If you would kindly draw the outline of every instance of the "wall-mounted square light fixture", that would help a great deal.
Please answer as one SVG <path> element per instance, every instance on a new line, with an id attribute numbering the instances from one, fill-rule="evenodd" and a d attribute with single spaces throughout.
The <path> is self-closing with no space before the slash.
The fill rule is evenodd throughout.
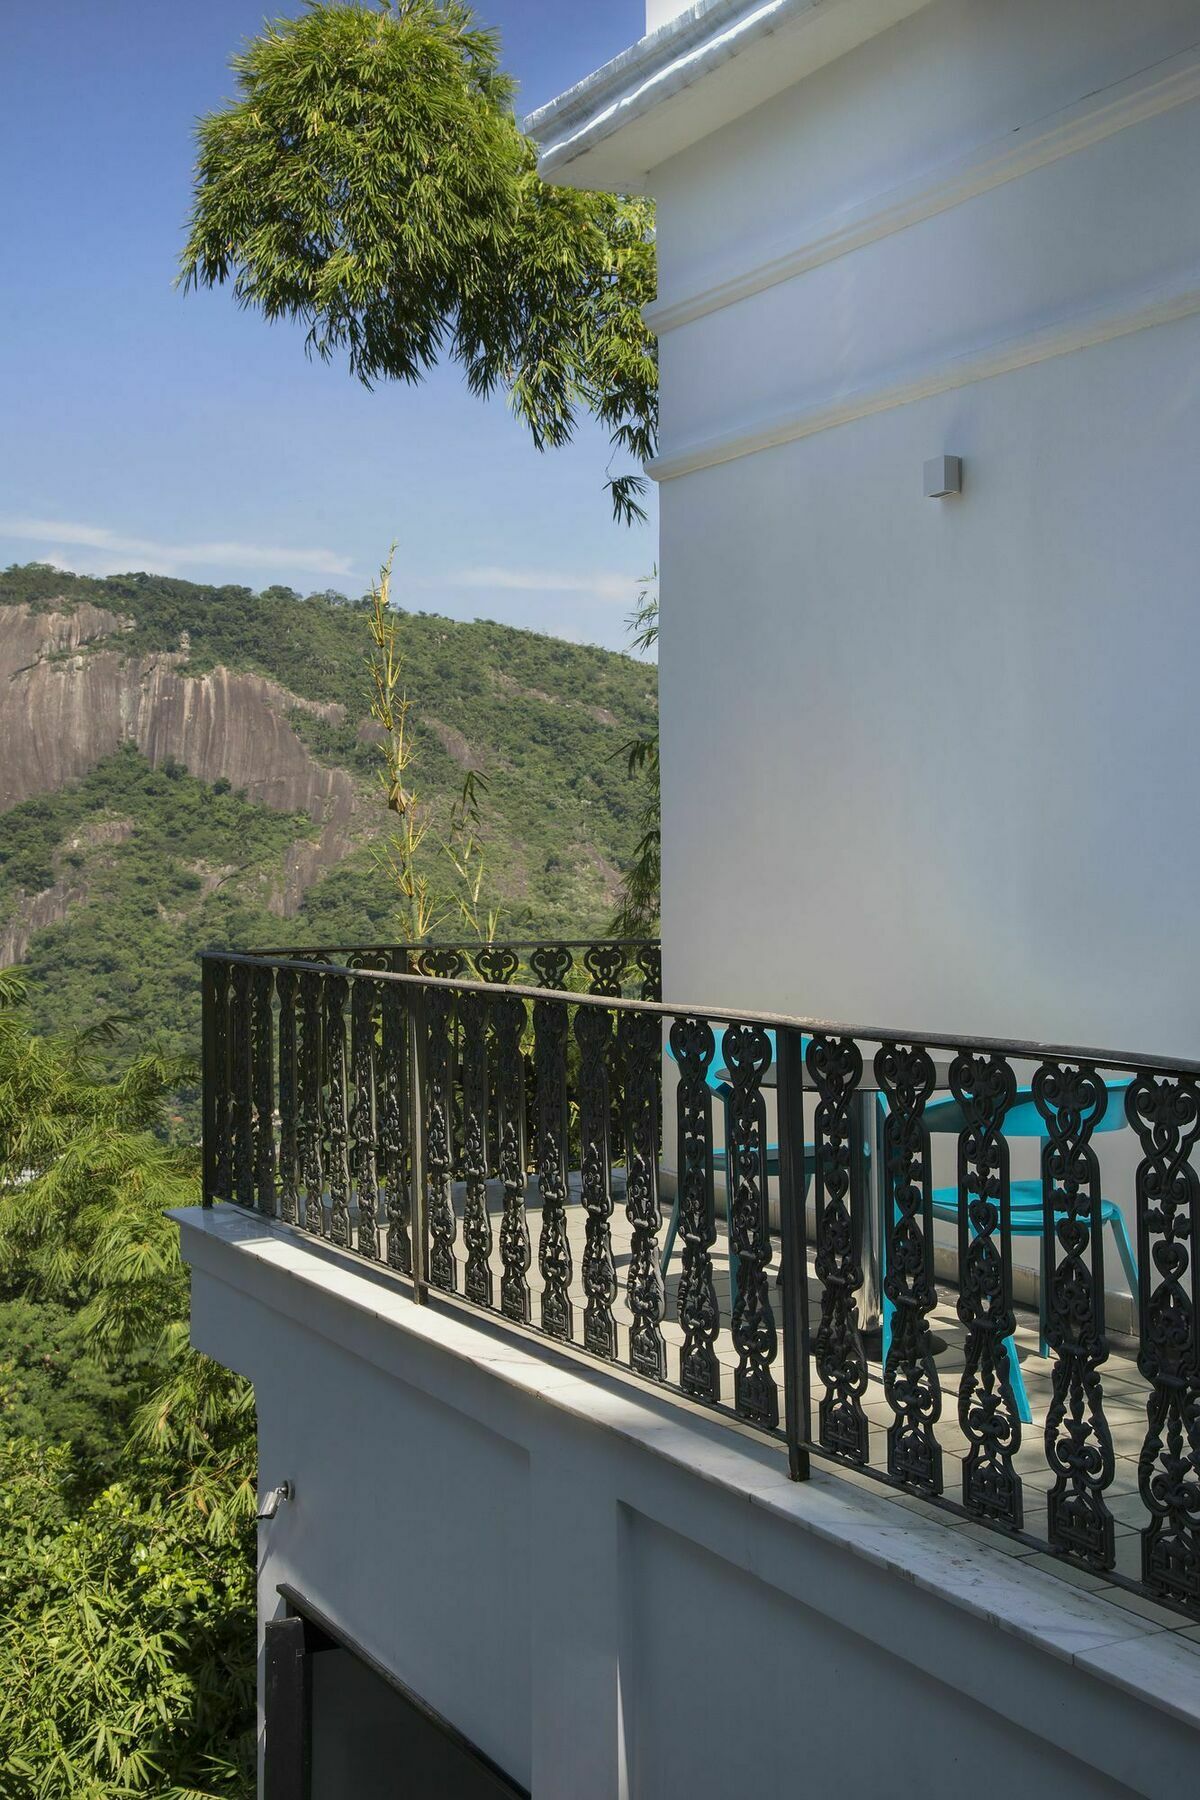
<path id="1" fill-rule="evenodd" d="M 924 462 L 924 497 L 939 498 L 960 494 L 962 490 L 962 459 L 957 456 L 941 456 Z"/>

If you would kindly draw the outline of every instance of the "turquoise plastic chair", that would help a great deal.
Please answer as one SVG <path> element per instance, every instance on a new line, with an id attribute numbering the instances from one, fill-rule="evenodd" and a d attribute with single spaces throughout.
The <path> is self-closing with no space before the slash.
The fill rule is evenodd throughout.
<path id="1" fill-rule="evenodd" d="M 1043 1193 L 1041 1179 L 1010 1180 L 1010 1217 L 1012 1237 L 1043 1236 Z M 1004 1120 L 1004 1137 L 1047 1139 L 1046 1125 L 1028 1088 L 1020 1088 Z M 1112 1229 L 1118 1253 L 1131 1293 L 1137 1294 L 1139 1273 L 1123 1216 L 1115 1202 L 1101 1199 L 1101 1222 Z M 959 1134 L 967 1122 L 956 1099 L 951 1098 L 926 1105 L 924 1118 L 931 1132 Z M 1012 1388 L 1022 1422 L 1031 1423 L 1033 1415 L 1012 1337 L 1006 1340 Z M 1128 1080 L 1108 1084 L 1109 1103 L 1102 1119 L 1093 1127 L 1093 1135 L 1123 1129 L 1127 1123 L 1122 1103 L 1113 1104 L 1114 1097 L 1123 1096 Z M 934 1219 L 957 1225 L 959 1217 L 958 1185 L 936 1189 L 931 1200 Z M 894 1305 L 884 1294 L 882 1354 L 885 1366 L 891 1341 Z M 1039 1316 L 1039 1355 L 1046 1356 L 1044 1297 L 1042 1293 Z M 881 1274 L 886 1274 L 887 1231 L 882 1233 Z M 879 1093 L 880 1123 L 887 1112 L 886 1095 Z"/>
<path id="2" fill-rule="evenodd" d="M 721 1066 L 718 1059 L 722 1048 L 723 1032 L 717 1030 L 717 1053 L 708 1069 L 707 1086 L 721 1101 L 724 1116 L 726 1145 L 729 1140 L 729 1105 L 734 1090 L 727 1079 L 728 1071 Z M 680 1199 L 677 1193 L 672 1211 L 667 1234 L 660 1260 L 660 1272 L 665 1279 L 678 1232 L 680 1219 Z M 732 1294 L 736 1296 L 739 1277 L 739 1261 L 733 1246 L 728 1184 L 726 1190 L 726 1225 Z M 766 1147 L 767 1177 L 779 1176 L 779 1149 L 777 1143 Z M 806 1190 L 815 1168 L 815 1146 L 807 1143 L 804 1147 L 804 1181 Z M 725 1172 L 727 1165 L 726 1150 L 713 1149 L 713 1170 Z M 768 1028 L 766 1034 L 770 1043 L 773 1064 L 777 1054 L 776 1034 Z M 674 1061 L 674 1052 L 668 1039 L 668 1051 Z M 808 1037 L 802 1039 L 802 1045 L 807 1049 Z"/>

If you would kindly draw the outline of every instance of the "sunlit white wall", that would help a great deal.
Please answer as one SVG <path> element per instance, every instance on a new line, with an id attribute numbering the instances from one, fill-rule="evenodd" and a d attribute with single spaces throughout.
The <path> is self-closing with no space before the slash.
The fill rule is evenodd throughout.
<path id="1" fill-rule="evenodd" d="M 1200 1056 L 1200 976 L 1194 951 L 1200 874 L 1200 783 L 1194 719 L 1200 652 L 1200 404 L 1200 61 L 1200 6 L 1175 0 L 1012 0 L 1003 7 L 943 0 L 654 172 L 661 255 L 663 475 L 661 493 L 664 942 L 667 995 L 915 1027 L 1062 1039 Z M 710 304 L 748 269 L 808 246 L 813 266 L 728 304 Z M 922 497 L 922 463 L 945 452 L 964 457 L 964 494 L 948 501 Z M 947 204 L 904 229 L 887 229 L 897 207 L 921 208 L 937 192 Z M 807 434 L 745 455 L 756 431 L 795 432 Z M 699 296 L 706 311 L 677 323 L 670 310 Z"/>

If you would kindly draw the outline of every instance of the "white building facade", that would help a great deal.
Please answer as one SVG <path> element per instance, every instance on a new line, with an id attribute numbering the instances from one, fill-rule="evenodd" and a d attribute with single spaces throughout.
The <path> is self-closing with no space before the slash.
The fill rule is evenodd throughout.
<path id="1" fill-rule="evenodd" d="M 1193 922 L 1200 856 L 1191 715 L 1199 644 L 1200 0 L 647 0 L 647 38 L 532 119 L 551 180 L 655 195 L 659 229 L 661 681 L 664 993 L 566 981 L 572 948 L 537 949 L 517 989 L 466 956 L 420 966 L 408 950 L 206 959 L 205 1205 L 179 1214 L 197 1345 L 254 1382 L 260 1424 L 262 1692 L 265 1800 L 532 1794 L 536 1800 L 706 1800 L 741 1792 L 951 1800 L 982 1787 L 1028 1800 L 1181 1800 L 1200 1770 L 1200 1475 L 1195 1272 L 1144 1282 L 1105 1337 L 1100 1184 L 1076 1106 L 1043 1112 L 1069 1143 L 1071 1197 L 1030 1136 L 1053 1221 L 1092 1188 L 1083 1250 L 973 1225 L 1028 1275 L 987 1298 L 964 1277 L 966 1228 L 940 1215 L 936 1277 L 956 1291 L 935 1322 L 958 1347 L 918 1336 L 890 1363 L 844 1338 L 840 1370 L 816 1341 L 838 1282 L 862 1303 L 863 1246 L 830 1250 L 831 1166 L 845 1176 L 841 1225 L 864 1231 L 868 1125 L 845 1124 L 852 1098 L 874 1119 L 888 1078 L 861 1055 L 838 1125 L 813 1119 L 823 1018 L 857 1021 L 884 1061 L 905 1032 L 1095 1043 L 1200 1060 Z M 1200 1236 L 1200 1191 L 1185 1174 L 1200 1115 L 1200 1069 L 1095 1057 L 1162 1106 L 1172 1162 L 1130 1118 L 1103 1170 L 1142 1259 Z M 920 1167 L 921 1108 L 892 1081 L 889 1120 L 909 1106 L 874 1213 L 886 1238 L 923 1183 L 957 1179 L 960 1208 L 998 1168 L 958 1127 Z M 1081 1328 L 1021 1326 L 1033 1407 L 1023 1446 L 997 1356 L 1018 1364 L 1012 1302 L 1036 1304 L 1038 1266 Z M 958 1445 L 913 1474 L 922 1392 Z M 706 1080 L 720 1053 L 742 1085 L 725 1113 Z M 862 1426 L 861 1456 L 826 1428 L 837 1400 Z M 1150 1517 L 1148 1482 L 1173 1456 L 1173 1499 Z M 663 1251 L 672 1199 L 683 1248 Z"/>
<path id="2" fill-rule="evenodd" d="M 1197 368 L 1200 364 L 1200 7 L 1191 0 L 933 0 L 743 0 L 682 9 L 659 0 L 644 43 L 533 119 L 548 177 L 578 185 L 647 189 L 657 199 L 662 396 L 660 453 L 664 983 L 667 993 L 868 1023 L 1198 1054 L 1200 983 L 1192 950 L 1200 856 L 1200 803 L 1191 720 L 1200 647 Z M 947 454 L 963 459 L 960 496 L 925 498 L 924 463 Z"/>

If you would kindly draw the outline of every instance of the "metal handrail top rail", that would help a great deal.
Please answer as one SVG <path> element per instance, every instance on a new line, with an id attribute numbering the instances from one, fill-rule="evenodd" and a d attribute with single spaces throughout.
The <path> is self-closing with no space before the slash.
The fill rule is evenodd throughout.
<path id="1" fill-rule="evenodd" d="M 434 950 L 455 950 L 467 952 L 489 949 L 533 949 L 546 947 L 584 949 L 599 945 L 628 949 L 658 947 L 661 940 L 656 937 L 629 938 L 584 937 L 575 939 L 561 938 L 421 940 L 415 943 L 386 943 L 375 941 L 367 943 L 330 945 L 326 943 L 311 945 L 272 947 L 257 949 L 247 953 L 258 956 L 302 955 L 333 947 L 351 953 L 385 950 L 423 952 Z"/>
<path id="2" fill-rule="evenodd" d="M 1151 1054 L 1045 1042 L 850 1024 L 824 1019 L 725 1007 L 708 1003 L 653 1001 L 513 984 L 502 984 L 371 969 L 349 969 L 344 963 L 309 963 L 303 972 L 391 983 L 422 989 L 427 987 L 602 1008 L 612 1011 L 644 1013 L 672 1019 L 683 1017 L 713 1019 L 730 1024 L 746 1024 L 828 1038 L 851 1038 L 872 1043 L 902 1044 L 974 1052 L 985 1051 L 1019 1059 L 1081 1062 L 1111 1070 L 1138 1072 L 1150 1070 L 1200 1079 L 1200 1061 Z M 201 962 L 227 963 L 296 971 L 295 957 L 305 952 L 275 953 L 206 950 L 199 953 Z"/>

